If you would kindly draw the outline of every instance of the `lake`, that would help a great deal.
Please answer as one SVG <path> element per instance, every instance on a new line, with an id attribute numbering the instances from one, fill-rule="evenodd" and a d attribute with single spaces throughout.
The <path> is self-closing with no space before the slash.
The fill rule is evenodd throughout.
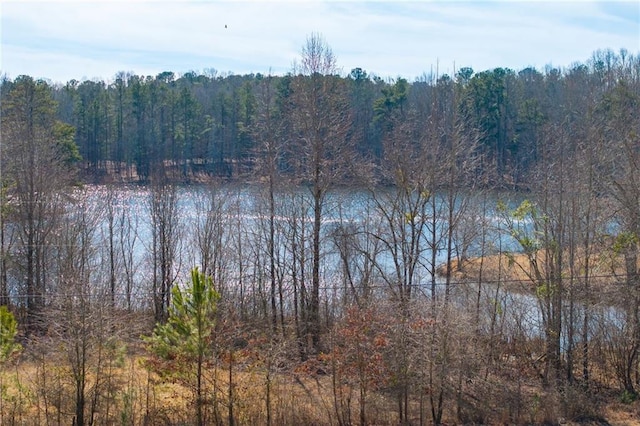
<path id="1" fill-rule="evenodd" d="M 269 300 L 272 273 L 284 295 L 284 309 L 292 309 L 291 296 L 301 282 L 311 283 L 313 206 L 310 191 L 302 187 L 276 191 L 271 212 L 268 194 L 263 186 L 226 184 L 213 187 L 204 185 L 177 187 L 155 208 L 166 216 L 160 220 L 157 213 L 154 226 L 152 202 L 154 192 L 146 186 L 88 186 L 79 196 L 84 199 L 84 211 L 95 215 L 94 241 L 99 249 L 96 255 L 96 285 L 103 284 L 110 271 L 109 252 L 115 253 L 116 292 L 119 303 L 133 307 L 149 307 L 152 283 L 158 279 L 159 242 L 161 231 L 157 224 L 168 220 L 170 224 L 170 273 L 175 283 L 185 282 L 192 267 L 206 268 L 221 293 L 237 298 L 250 310 L 266 309 Z M 477 285 L 454 281 L 449 283 L 434 274 L 435 269 L 448 260 L 447 240 L 450 218 L 455 220 L 450 248 L 453 257 L 460 255 L 473 256 L 517 249 L 517 245 L 501 227 L 501 217 L 495 208 L 498 199 L 507 200 L 512 207 L 521 201 L 521 195 L 508 199 L 507 194 L 457 194 L 455 201 L 444 195 L 407 194 L 403 199 L 390 189 L 382 189 L 375 195 L 365 189 L 342 189 L 327 193 L 323 206 L 320 247 L 320 263 L 321 297 L 325 306 L 333 305 L 351 292 L 391 293 L 402 286 L 411 286 L 413 297 L 428 299 L 442 294 L 447 287 L 452 301 L 461 311 L 475 309 L 478 298 Z M 483 328 L 499 325 L 505 332 L 542 335 L 542 321 L 536 296 L 499 290 L 494 284 L 484 284 L 481 290 Z M 617 322 L 617 312 L 607 307 L 589 307 L 595 326 L 602 321 Z M 583 306 L 576 304 L 574 314 L 578 319 L 582 314 Z"/>

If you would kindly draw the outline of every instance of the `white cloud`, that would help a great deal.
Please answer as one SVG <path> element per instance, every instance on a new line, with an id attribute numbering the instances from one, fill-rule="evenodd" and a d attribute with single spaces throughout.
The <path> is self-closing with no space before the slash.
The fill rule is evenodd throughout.
<path id="1" fill-rule="evenodd" d="M 286 72 L 297 57 L 306 38 L 313 32 L 320 32 L 331 47 L 345 73 L 356 66 L 381 76 L 402 76 L 411 80 L 439 64 L 440 71 L 451 73 L 453 67 L 469 66 L 481 70 L 500 66 L 518 69 L 531 65 L 541 67 L 548 63 L 564 66 L 576 61 L 584 61 L 597 48 L 624 48 L 638 53 L 638 15 L 631 21 L 611 12 L 613 3 L 589 2 L 507 2 L 381 1 L 285 2 L 263 1 L 241 2 L 219 1 L 165 1 L 23 2 L 9 1 L 2 4 L 2 70 L 13 76 L 24 73 L 64 81 L 73 78 L 92 77 L 110 78 L 119 70 L 148 74 L 169 70 L 177 72 L 215 68 L 222 72 Z"/>

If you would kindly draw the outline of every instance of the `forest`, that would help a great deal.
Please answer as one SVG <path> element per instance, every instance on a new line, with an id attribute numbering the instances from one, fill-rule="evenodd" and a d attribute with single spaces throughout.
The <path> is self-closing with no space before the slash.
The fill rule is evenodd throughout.
<path id="1" fill-rule="evenodd" d="M 24 76 L 1 79 L 0 239 L 0 424 L 146 425 L 561 424 L 635 424 L 640 411 L 640 53 L 605 49 L 567 68 L 475 70 L 465 66 L 449 76 L 434 69 L 412 82 L 400 77 L 384 80 L 359 67 L 344 73 L 322 35 L 311 34 L 287 76 L 219 74 L 215 69 L 178 75 L 169 71 L 150 77 L 122 71 L 106 81 L 90 80 L 55 83 Z"/>

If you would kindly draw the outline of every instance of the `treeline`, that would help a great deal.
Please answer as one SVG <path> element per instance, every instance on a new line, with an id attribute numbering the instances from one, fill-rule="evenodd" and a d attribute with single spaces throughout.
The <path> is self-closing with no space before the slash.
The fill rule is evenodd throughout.
<path id="1" fill-rule="evenodd" d="M 171 169 L 172 179 L 187 181 L 203 175 L 240 179 L 251 176 L 264 154 L 258 127 L 267 115 L 285 122 L 294 118 L 290 108 L 296 82 L 306 77 L 294 70 L 286 76 L 254 75 L 218 75 L 213 69 L 205 73 L 189 72 L 179 76 L 169 70 L 152 77 L 121 72 L 108 81 L 86 80 L 49 85 L 57 107 L 56 118 L 77 128 L 75 140 L 81 154 L 87 179 L 101 180 L 107 176 L 123 179 L 147 181 L 151 172 L 160 164 Z M 639 58 L 625 51 L 596 51 L 586 62 L 562 69 L 549 66 L 542 71 L 532 68 L 517 70 L 502 68 L 477 72 L 470 68 L 462 68 L 453 75 L 425 74 L 423 78 L 410 82 L 400 77 L 392 81 L 385 81 L 357 67 L 346 76 L 334 75 L 323 76 L 326 80 L 335 79 L 345 97 L 339 107 L 348 122 L 342 142 L 356 149 L 360 154 L 380 161 L 383 156 L 384 118 L 395 108 L 401 108 L 405 120 L 428 133 L 428 127 L 424 120 L 441 88 L 450 87 L 456 93 L 437 100 L 441 107 L 457 109 L 477 132 L 480 151 L 483 156 L 483 172 L 495 183 L 508 187 L 526 184 L 532 169 L 540 160 L 540 137 L 545 128 L 562 125 L 583 128 L 598 112 L 595 107 L 616 87 L 638 81 Z M 287 145 L 297 137 L 294 126 L 281 125 L 273 136 Z M 2 84 L 2 94 L 6 95 L 16 83 L 5 79 Z M 284 171 L 288 167 L 284 161 L 279 167 Z"/>
<path id="2" fill-rule="evenodd" d="M 341 77 L 335 57 L 319 35 L 308 38 L 299 62 L 288 76 L 118 75 L 113 82 L 72 82 L 60 87 L 24 76 L 2 83 L 0 283 L 0 368 L 13 359 L 35 372 L 1 371 L 3 390 L 1 423 L 244 424 L 325 424 L 560 423 L 562 419 L 602 421 L 601 410 L 614 398 L 633 404 L 640 388 L 640 59 L 626 52 L 598 51 L 587 62 L 567 69 L 474 71 L 462 68 L 453 76 L 435 75 L 410 83 L 402 78 L 385 82 L 357 69 Z M 148 182 L 136 187 L 81 185 L 93 181 Z M 510 201 L 504 188 L 527 189 Z M 23 355 L 16 359 L 15 338 L 23 344 Z M 175 184 L 195 181 L 207 182 L 197 187 Z"/>

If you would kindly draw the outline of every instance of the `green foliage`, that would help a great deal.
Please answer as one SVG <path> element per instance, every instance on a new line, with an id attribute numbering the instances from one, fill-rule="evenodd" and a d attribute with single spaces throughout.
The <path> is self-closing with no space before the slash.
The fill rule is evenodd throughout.
<path id="1" fill-rule="evenodd" d="M 165 360 L 171 360 L 196 361 L 211 351 L 210 339 L 215 320 L 216 306 L 220 296 L 214 289 L 212 279 L 194 268 L 191 273 L 191 284 L 182 290 L 178 285 L 172 288 L 172 301 L 169 311 L 169 317 L 167 323 L 157 325 L 152 336 L 146 338 L 149 350 L 156 355 Z"/>
<path id="2" fill-rule="evenodd" d="M 12 375 L 3 377 L 0 381 L 0 403 L 2 408 L 0 411 L 0 425 L 11 418 L 12 421 L 8 424 L 16 424 L 16 419 L 21 417 L 28 418 L 30 411 L 34 407 L 37 396 L 33 390 L 25 383 L 20 380 L 18 373 Z M 23 419 L 22 424 L 25 423 Z"/>
<path id="3" fill-rule="evenodd" d="M 405 215 L 405 223 L 408 224 L 412 224 L 414 221 L 416 217 L 416 214 L 413 212 L 406 212 Z"/>
<path id="4" fill-rule="evenodd" d="M 539 233 L 534 229 L 540 220 L 546 220 L 539 215 L 534 203 L 528 200 L 524 200 L 519 206 L 512 210 L 502 201 L 498 202 L 496 209 L 505 219 L 507 224 L 507 228 L 511 236 L 522 248 L 524 252 L 531 254 L 540 249 L 542 245 Z M 526 221 L 531 221 L 534 227 L 533 231 L 527 228 Z"/>
<path id="5" fill-rule="evenodd" d="M 384 87 L 381 91 L 382 97 L 375 100 L 373 107 L 376 121 L 382 121 L 386 122 L 387 126 L 391 126 L 392 116 L 395 111 L 402 111 L 402 108 L 407 99 L 409 89 L 409 85 L 406 79 L 399 77 L 393 86 Z"/>
<path id="6" fill-rule="evenodd" d="M 17 333 L 17 322 L 13 314 L 8 309 L 6 306 L 0 306 L 0 363 L 3 363 L 7 360 L 14 354 L 21 350 L 21 345 L 15 342 L 15 337 Z"/>
<path id="7" fill-rule="evenodd" d="M 634 245 L 638 244 L 638 239 L 639 241 L 638 235 L 630 232 L 622 232 L 617 235 L 613 243 L 612 250 L 617 255 L 624 253 L 626 250 Z"/>
<path id="8" fill-rule="evenodd" d="M 506 258 L 507 256 L 508 263 L 508 267 L 510 268 L 514 266 L 515 262 L 515 258 L 513 254 L 511 253 L 505 253 Z"/>
<path id="9" fill-rule="evenodd" d="M 547 283 L 543 283 L 536 286 L 536 296 L 540 299 L 547 299 L 551 297 L 555 292 L 555 287 Z"/>
<path id="10" fill-rule="evenodd" d="M 427 76 L 412 82 L 400 77 L 386 81 L 360 68 L 355 68 L 346 76 L 337 78 L 336 73 L 318 73 L 316 83 L 325 84 L 340 78 L 350 90 L 350 105 L 336 105 L 353 115 L 346 141 L 364 153 L 381 158 L 380 142 L 385 133 L 401 126 L 419 132 L 438 124 L 423 121 L 432 108 L 459 112 L 464 119 L 465 137 L 477 139 L 479 152 L 486 158 L 481 168 L 500 173 L 494 176 L 498 184 L 532 186 L 527 177 L 550 146 L 549 131 L 554 128 L 584 128 L 587 121 L 606 128 L 609 139 L 636 141 L 638 132 L 634 122 L 640 102 L 632 72 L 637 66 L 638 56 L 599 50 L 586 64 L 577 64 L 566 70 L 551 68 L 541 72 L 531 67 L 516 71 L 501 67 L 476 73 L 469 67 L 460 68 L 453 79 L 445 74 Z M 3 104 L 10 108 L 15 102 L 9 94 L 16 88 L 35 87 L 39 93 L 51 92 L 58 105 L 50 104 L 56 111 L 58 120 L 73 124 L 77 129 L 75 139 L 85 163 L 93 169 L 107 168 L 111 163 L 137 165 L 138 178 L 145 180 L 155 165 L 167 160 L 167 168 L 182 165 L 184 173 L 197 172 L 204 168 L 209 173 L 228 175 L 244 170 L 239 165 L 253 167 L 260 140 L 250 129 L 266 107 L 257 103 L 253 91 L 257 84 L 266 81 L 278 98 L 272 107 L 285 117 L 295 112 L 290 106 L 294 73 L 266 79 L 262 74 L 235 75 L 231 74 L 218 75 L 215 70 L 205 70 L 202 74 L 187 72 L 181 76 L 169 71 L 160 73 L 155 77 L 119 72 L 112 83 L 101 81 L 70 81 L 64 85 L 51 86 L 23 75 L 12 81 L 5 77 L 0 83 Z M 295 140 L 295 125 L 282 127 L 282 140 Z M 570 133 L 578 140 L 585 140 L 585 131 Z M 411 135 L 411 139 L 420 140 L 420 135 Z M 327 100 L 326 107 L 335 102 Z"/>
<path id="11" fill-rule="evenodd" d="M 513 217 L 517 220 L 523 221 L 528 217 L 536 218 L 536 211 L 533 204 L 528 200 L 524 200 L 512 213 Z"/>
<path id="12" fill-rule="evenodd" d="M 2 103 L 3 117 L 11 120 L 20 119 L 30 119 L 35 126 L 46 127 L 53 124 L 52 119 L 56 111 L 57 105 L 52 96 L 52 88 L 45 80 L 36 80 L 29 76 L 23 75 L 16 78 L 14 82 Z"/>
<path id="13" fill-rule="evenodd" d="M 215 315 L 217 303 L 220 297 L 214 288 L 212 279 L 195 268 L 191 271 L 191 283 L 183 289 L 175 285 L 172 290 L 172 299 L 167 323 L 157 325 L 152 336 L 146 339 L 150 351 L 164 361 L 172 363 L 164 368 L 157 368 L 161 374 L 175 374 L 175 377 L 185 381 L 193 386 L 198 425 L 203 425 L 203 407 L 205 403 L 202 379 L 204 366 L 207 358 L 213 351 L 211 336 L 215 321 Z"/>
<path id="14" fill-rule="evenodd" d="M 117 368 L 123 368 L 127 359 L 128 348 L 126 344 L 120 341 L 114 339 L 106 343 L 106 348 L 109 352 L 111 361 L 113 366 Z"/>
<path id="15" fill-rule="evenodd" d="M 58 154 L 61 160 L 64 164 L 69 166 L 77 163 L 82 160 L 78 147 L 75 141 L 76 130 L 74 126 L 59 121 L 55 123 L 53 130 L 53 134 L 57 148 Z"/>
<path id="16" fill-rule="evenodd" d="M 491 306 L 492 304 L 494 308 L 494 312 L 499 316 L 502 316 L 504 313 L 503 306 L 499 299 L 491 298 L 490 300 Z"/>
<path id="17" fill-rule="evenodd" d="M 539 241 L 535 238 L 530 237 L 519 233 L 512 233 L 512 235 L 518 242 L 526 253 L 531 253 L 539 249 Z"/>
<path id="18" fill-rule="evenodd" d="M 136 397 L 137 397 L 135 389 L 131 389 L 122 393 L 121 397 L 122 403 L 122 407 L 120 413 L 120 424 L 123 425 L 134 424 L 133 420 L 135 415 L 134 406 Z"/>
<path id="19" fill-rule="evenodd" d="M 624 390 L 620 396 L 620 402 L 624 404 L 631 404 L 637 400 L 638 398 L 638 394 L 634 392 L 631 392 L 627 390 Z"/>

